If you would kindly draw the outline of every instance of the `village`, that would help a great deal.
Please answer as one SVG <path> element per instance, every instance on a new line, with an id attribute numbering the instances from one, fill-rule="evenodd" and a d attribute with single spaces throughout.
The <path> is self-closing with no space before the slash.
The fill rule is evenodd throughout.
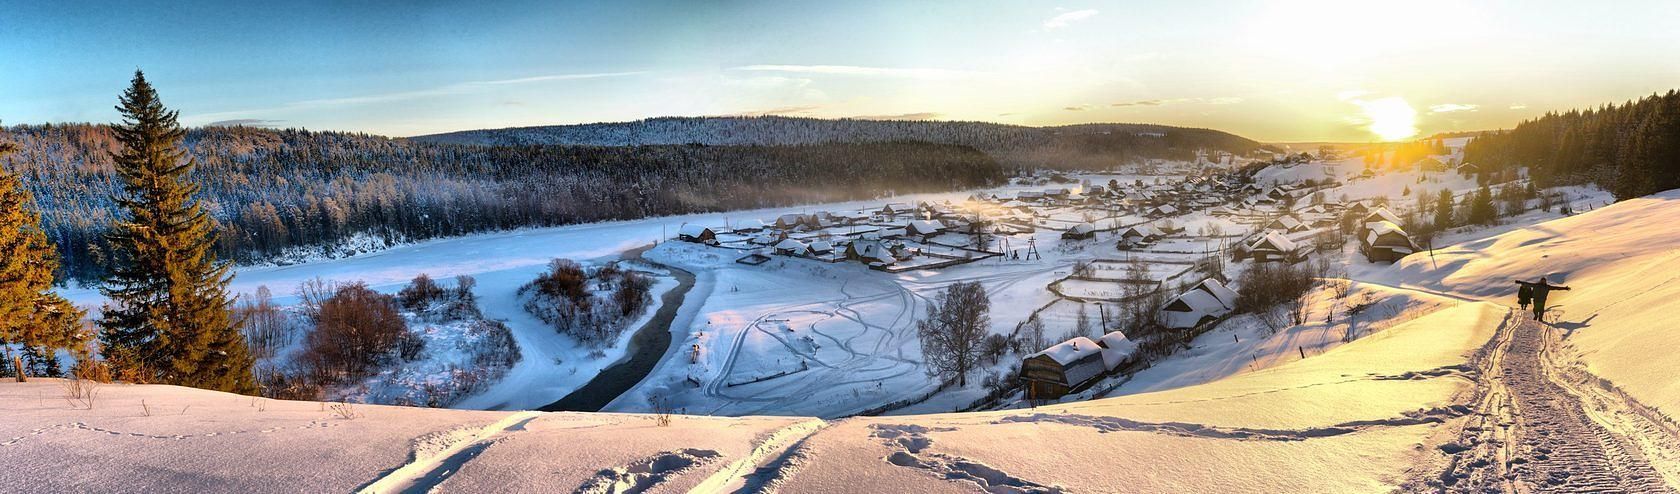
<path id="1" fill-rule="evenodd" d="M 1151 163 L 1157 167 L 1172 167 L 1170 175 L 1040 173 L 1015 179 L 1009 186 L 950 199 L 883 203 L 878 206 L 781 214 L 773 218 L 734 220 L 719 225 L 682 224 L 675 239 L 714 250 L 742 265 L 758 266 L 780 258 L 792 263 L 860 264 L 885 276 L 915 272 L 928 277 L 1045 260 L 1070 266 L 1041 287 L 1051 295 L 1042 306 L 1022 307 L 1014 300 L 1007 309 L 1031 313 L 1008 316 L 1015 326 L 1006 335 L 1015 342 L 1030 323 L 1049 324 L 1051 337 L 1015 363 L 1020 397 L 1038 403 L 1089 389 L 1104 378 L 1134 371 L 1178 349 L 1220 323 L 1238 307 L 1234 275 L 1255 264 L 1299 265 L 1334 262 L 1390 263 L 1427 247 L 1402 226 L 1415 211 L 1388 198 L 1425 182 L 1467 192 L 1477 184 L 1476 170 L 1456 153 L 1431 157 L 1405 168 L 1377 170 L 1323 149 L 1318 156 L 1291 157 L 1266 166 L 1238 166 L 1239 157 L 1203 157 L 1192 163 Z M 1120 332 L 1128 305 L 1148 304 L 1151 323 L 1147 331 Z M 750 378 L 769 380 L 807 370 L 803 359 L 800 367 Z M 703 344 L 692 342 L 696 355 Z"/>

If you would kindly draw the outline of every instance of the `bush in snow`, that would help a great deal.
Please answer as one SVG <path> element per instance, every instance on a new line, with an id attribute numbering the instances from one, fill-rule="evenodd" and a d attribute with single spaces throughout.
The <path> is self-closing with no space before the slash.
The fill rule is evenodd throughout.
<path id="1" fill-rule="evenodd" d="M 1275 333 L 1286 327 L 1305 323 L 1305 297 L 1317 282 L 1316 274 L 1309 267 L 1285 263 L 1261 263 L 1249 267 L 1238 279 L 1240 289 L 1237 301 L 1238 310 L 1255 314 Z"/>
<path id="2" fill-rule="evenodd" d="M 587 273 L 578 263 L 564 259 L 556 259 L 550 263 L 549 270 L 538 275 L 536 279 L 520 288 L 519 295 L 526 297 L 524 306 L 527 311 L 552 326 L 560 333 L 569 335 L 586 344 L 595 345 L 610 344 L 625 329 L 629 322 L 644 311 L 648 304 L 652 280 L 640 273 L 621 269 L 614 264 L 598 269 L 593 274 Z"/>
<path id="3" fill-rule="evenodd" d="M 409 335 L 406 323 L 397 311 L 395 302 L 392 297 L 374 292 L 362 282 L 341 286 L 332 297 L 321 302 L 318 326 L 306 338 L 306 348 L 302 359 L 317 377 L 325 381 L 336 379 L 352 379 L 367 375 L 385 356 L 390 354 Z"/>
<path id="4" fill-rule="evenodd" d="M 423 273 L 415 277 L 409 284 L 399 291 L 397 298 L 403 309 L 416 312 L 422 312 L 428 309 L 433 302 L 441 299 L 444 295 L 444 289 L 427 275 Z"/>

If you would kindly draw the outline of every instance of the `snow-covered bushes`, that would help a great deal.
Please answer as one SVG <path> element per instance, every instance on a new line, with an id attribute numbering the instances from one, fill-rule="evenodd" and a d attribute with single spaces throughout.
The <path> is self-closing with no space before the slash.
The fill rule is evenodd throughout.
<path id="1" fill-rule="evenodd" d="M 423 273 L 395 296 L 376 293 L 362 283 L 336 284 L 320 280 L 307 281 L 299 288 L 300 307 L 280 314 L 282 318 L 305 328 L 304 346 L 291 356 L 282 351 L 257 369 L 265 396 L 288 399 L 324 399 L 419 406 L 447 406 L 492 384 L 522 358 L 510 331 L 502 322 L 482 319 L 472 291 L 477 282 L 469 276 L 456 277 L 454 287 L 443 287 Z M 252 305 L 262 307 L 260 296 Z"/>
<path id="2" fill-rule="evenodd" d="M 646 275 L 610 264 L 591 273 L 575 262 L 565 259 L 555 259 L 550 263 L 549 270 L 538 275 L 536 279 L 520 288 L 519 293 L 526 298 L 524 306 L 527 311 L 554 327 L 560 333 L 569 335 L 586 344 L 597 346 L 610 345 L 634 319 L 648 307 L 652 282 Z"/>

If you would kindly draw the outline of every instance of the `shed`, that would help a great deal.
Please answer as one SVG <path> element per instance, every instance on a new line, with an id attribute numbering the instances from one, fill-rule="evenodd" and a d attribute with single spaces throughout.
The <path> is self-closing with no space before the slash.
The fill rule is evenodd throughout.
<path id="1" fill-rule="evenodd" d="M 915 220 L 910 222 L 905 228 L 906 234 L 921 235 L 925 236 L 930 235 L 935 235 L 943 231 L 945 228 L 943 224 L 937 221 L 931 220 Z"/>
<path id="2" fill-rule="evenodd" d="M 1236 301 L 1236 293 L 1214 279 L 1208 279 L 1189 290 L 1177 296 L 1162 307 L 1160 312 L 1164 325 L 1171 329 L 1187 329 L 1216 319 L 1234 310 Z"/>
<path id="3" fill-rule="evenodd" d="M 810 254 L 810 247 L 800 241 L 791 239 L 784 239 L 776 244 L 773 248 L 776 254 L 791 255 L 806 255 Z"/>

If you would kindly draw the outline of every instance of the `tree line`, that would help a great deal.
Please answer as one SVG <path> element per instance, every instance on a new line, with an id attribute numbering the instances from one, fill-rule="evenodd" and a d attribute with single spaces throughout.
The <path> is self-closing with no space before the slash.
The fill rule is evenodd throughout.
<path id="1" fill-rule="evenodd" d="M 201 186 L 197 196 L 221 233 L 213 251 L 221 258 L 248 264 L 289 256 L 334 255 L 368 242 L 375 248 L 395 243 L 493 230 L 871 198 L 884 192 L 910 193 L 948 190 L 1002 183 L 1005 169 L 988 155 L 965 146 L 914 142 L 827 143 L 772 146 L 647 145 L 626 147 L 529 145 L 479 146 L 434 143 L 350 133 L 230 127 L 187 128 L 181 136 L 184 158 L 195 163 L 186 179 Z M 102 278 L 112 250 L 102 239 L 115 223 L 122 183 L 114 158 L 122 147 L 116 126 L 72 124 L 9 127 L 0 137 L 18 150 L 0 163 L 19 175 L 42 213 L 42 229 L 58 248 L 59 277 L 89 282 Z"/>
<path id="2" fill-rule="evenodd" d="M 1103 123 L 1037 127 L 970 121 L 827 119 L 779 116 L 729 116 L 725 117 L 664 117 L 622 122 L 473 130 L 417 137 L 423 141 L 500 146 L 549 145 L 589 145 L 624 146 L 691 144 L 720 145 L 772 145 L 912 141 L 960 145 L 977 148 L 1013 168 L 1102 169 L 1153 158 L 1192 160 L 1198 150 L 1218 150 L 1240 155 L 1264 147 L 1260 143 L 1222 131 L 1148 124 Z"/>
<path id="3" fill-rule="evenodd" d="M 1671 90 L 1626 103 L 1545 115 L 1537 119 L 1525 121 L 1508 131 L 1483 133 L 1466 145 L 1466 160 L 1486 169 L 1511 169 L 1527 166 L 1533 179 L 1541 186 L 1593 183 L 1610 191 L 1619 199 L 1628 199 L 1680 187 L 1680 93 Z"/>

